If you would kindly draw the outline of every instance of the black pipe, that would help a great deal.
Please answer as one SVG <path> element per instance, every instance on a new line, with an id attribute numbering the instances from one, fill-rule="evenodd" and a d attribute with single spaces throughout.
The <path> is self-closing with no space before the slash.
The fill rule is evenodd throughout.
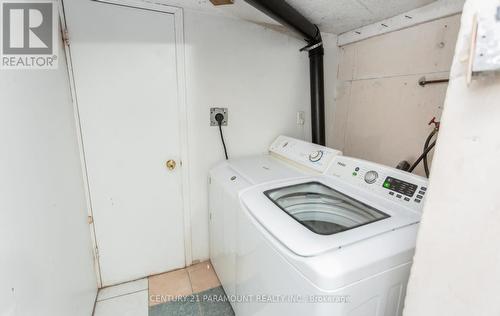
<path id="1" fill-rule="evenodd" d="M 310 82 L 311 104 L 311 115 L 312 137 L 313 142 L 324 146 L 326 142 L 325 133 L 325 116 L 324 93 L 324 73 L 323 58 L 324 52 L 321 35 L 318 27 L 311 22 L 291 6 L 283 0 L 244 0 L 248 3 L 280 23 L 302 36 L 308 44 L 303 50 L 309 51 L 310 65 Z"/>
<path id="2" fill-rule="evenodd" d="M 311 116 L 312 138 L 312 142 L 317 144 L 324 145 L 326 144 L 325 135 L 325 122 L 324 115 L 325 117 L 324 100 L 324 78 L 323 55 L 323 50 L 321 46 L 321 51 L 312 50 L 309 55 L 310 61 L 310 82 L 311 104 Z"/>
<path id="3" fill-rule="evenodd" d="M 244 0 L 248 3 L 272 18 L 283 25 L 293 30 L 303 37 L 308 42 L 321 40 L 320 34 L 317 27 L 308 20 L 291 6 L 283 0 Z"/>

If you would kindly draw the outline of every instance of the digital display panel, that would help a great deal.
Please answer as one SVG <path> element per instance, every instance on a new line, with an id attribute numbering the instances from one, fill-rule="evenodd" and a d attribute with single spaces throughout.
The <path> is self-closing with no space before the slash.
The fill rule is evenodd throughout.
<path id="1" fill-rule="evenodd" d="M 417 189 L 418 187 L 417 185 L 400 180 L 395 178 L 389 177 L 387 177 L 384 182 L 383 185 L 384 188 L 388 189 L 407 196 L 412 197 Z"/>

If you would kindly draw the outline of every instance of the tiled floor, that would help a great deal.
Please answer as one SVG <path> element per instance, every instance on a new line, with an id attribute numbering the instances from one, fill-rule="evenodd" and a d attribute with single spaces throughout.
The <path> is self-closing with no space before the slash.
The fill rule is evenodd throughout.
<path id="1" fill-rule="evenodd" d="M 225 297 L 225 294 L 221 286 L 198 293 L 193 294 L 183 298 L 184 299 L 162 304 L 158 304 L 149 308 L 149 316 L 159 316 L 174 315 L 182 316 L 186 315 L 193 316 L 234 316 L 233 310 L 228 302 L 219 302 L 218 300 Z"/>
<path id="2" fill-rule="evenodd" d="M 130 282 L 115 286 L 101 289 L 98 294 L 94 316 L 148 316 L 148 280 L 146 279 Z"/>
<path id="3" fill-rule="evenodd" d="M 193 316 L 233 316 L 234 314 L 229 302 L 225 301 L 226 296 L 212 267 L 209 262 L 204 262 L 182 269 L 149 277 L 149 278 L 122 284 L 117 286 L 105 288 L 99 291 L 94 316 L 148 316 L 168 316 L 172 315 Z"/>

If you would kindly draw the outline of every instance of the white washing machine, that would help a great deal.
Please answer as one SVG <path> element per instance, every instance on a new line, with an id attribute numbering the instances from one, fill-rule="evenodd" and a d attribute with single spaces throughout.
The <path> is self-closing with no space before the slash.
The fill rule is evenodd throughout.
<path id="1" fill-rule="evenodd" d="M 291 163 L 283 162 L 275 177 L 258 176 L 253 181 L 243 174 L 251 171 L 250 164 L 259 169 L 261 157 L 250 158 L 245 161 L 246 169 L 242 172 L 230 161 L 223 167 L 215 168 L 211 174 L 210 195 L 211 229 L 211 257 L 215 268 L 238 316 L 255 315 L 401 315 L 415 244 L 418 225 L 427 187 L 427 180 L 392 168 L 332 153 L 330 161 L 323 161 L 324 170 L 306 171 L 314 169 L 306 166 L 318 156 L 290 151 L 285 154 Z M 297 153 L 302 159 L 296 158 Z"/>

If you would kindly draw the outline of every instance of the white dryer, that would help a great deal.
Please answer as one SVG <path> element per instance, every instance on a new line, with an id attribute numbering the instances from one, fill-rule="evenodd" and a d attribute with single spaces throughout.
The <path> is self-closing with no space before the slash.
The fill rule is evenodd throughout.
<path id="1" fill-rule="evenodd" d="M 215 268 L 238 316 L 255 315 L 401 315 L 406 287 L 413 256 L 418 225 L 427 187 L 427 180 L 395 169 L 356 159 L 333 154 L 330 161 L 324 163 L 322 171 L 305 166 L 312 163 L 317 154 L 307 155 L 288 159 L 294 163 L 286 163 L 274 168 L 276 176 L 267 178 L 261 175 L 249 181 L 252 165 L 258 170 L 262 157 L 245 159 L 246 168 L 235 168 L 230 160 L 224 167 L 215 168 L 211 174 L 210 196 L 211 226 L 211 257 Z"/>

